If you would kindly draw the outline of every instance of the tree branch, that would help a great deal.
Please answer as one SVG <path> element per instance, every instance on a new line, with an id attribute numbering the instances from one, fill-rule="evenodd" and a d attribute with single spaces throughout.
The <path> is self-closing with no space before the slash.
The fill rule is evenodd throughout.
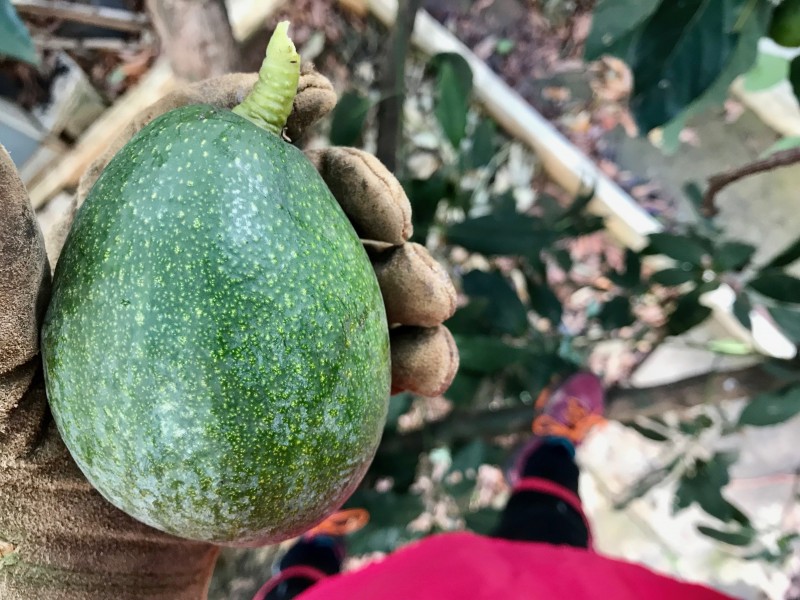
<path id="1" fill-rule="evenodd" d="M 405 62 L 409 47 L 409 42 L 414 26 L 416 15 L 423 0 L 400 0 L 398 7 L 397 19 L 389 41 L 390 50 L 387 54 L 381 84 L 381 101 L 378 107 L 377 117 L 378 135 L 376 156 L 390 171 L 395 172 L 397 165 L 397 156 L 402 125 L 402 114 L 404 98 L 405 76 Z"/>
<path id="2" fill-rule="evenodd" d="M 669 410 L 680 410 L 706 403 L 710 400 L 716 403 L 726 400 L 751 396 L 776 389 L 784 383 L 758 365 L 736 371 L 721 372 L 699 375 L 677 382 L 653 387 L 632 389 L 612 388 L 607 393 L 607 417 L 619 421 L 630 421 L 639 416 L 649 416 L 661 414 Z M 445 445 L 481 438 L 489 438 L 500 435 L 530 431 L 534 409 L 528 405 L 496 410 L 471 411 L 455 410 L 443 419 L 429 423 L 422 429 L 403 434 L 399 433 L 387 433 L 381 443 L 377 454 L 386 455 L 401 452 L 421 452 L 440 444 Z"/>
<path id="3" fill-rule="evenodd" d="M 172 68 L 176 75 L 189 81 L 197 81 L 237 71 L 241 63 L 240 51 L 233 34 L 224 0 L 146 0 L 146 6 Z"/>
<path id="4" fill-rule="evenodd" d="M 714 202 L 715 196 L 726 186 L 748 176 L 795 164 L 800 162 L 800 148 L 792 148 L 776 152 L 763 159 L 737 167 L 710 177 L 708 181 L 709 185 L 704 195 L 702 209 L 705 215 L 710 217 L 716 215 L 719 211 Z"/>

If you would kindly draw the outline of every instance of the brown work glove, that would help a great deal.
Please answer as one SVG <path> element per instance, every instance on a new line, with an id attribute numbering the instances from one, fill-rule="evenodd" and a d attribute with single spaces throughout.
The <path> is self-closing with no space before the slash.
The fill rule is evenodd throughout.
<path id="1" fill-rule="evenodd" d="M 204 598 L 218 550 L 212 545 L 179 539 L 142 525 L 106 502 L 88 483 L 68 455 L 48 411 L 40 367 L 38 332 L 49 295 L 50 271 L 41 234 L 23 186 L 7 153 L 0 145 L 0 600 L 76 600 L 99 599 L 198 600 Z M 399 183 L 373 156 L 354 149 L 331 148 L 308 153 L 334 194 L 368 246 L 384 298 L 391 329 L 393 389 L 437 396 L 448 387 L 458 366 L 458 355 L 450 333 L 440 324 L 455 311 L 455 293 L 448 276 L 422 246 L 406 242 L 411 232 L 409 203 Z M 77 203 L 81 203 L 108 161 L 134 133 L 158 115 L 185 104 L 206 103 L 229 108 L 240 102 L 255 82 L 256 74 L 237 74 L 204 81 L 176 91 L 142 112 L 104 155 L 90 167 L 79 185 Z M 311 70 L 304 69 L 286 133 L 294 140 L 334 106 L 336 96 L 328 80 Z"/>

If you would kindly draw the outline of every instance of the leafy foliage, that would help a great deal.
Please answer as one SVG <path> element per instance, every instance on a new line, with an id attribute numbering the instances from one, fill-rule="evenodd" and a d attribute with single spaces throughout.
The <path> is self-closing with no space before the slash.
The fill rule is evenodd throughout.
<path id="1" fill-rule="evenodd" d="M 575 240 L 601 229 L 603 220 L 585 213 L 592 194 L 589 190 L 566 203 L 541 194 L 532 208 L 520 209 L 512 192 L 491 189 L 502 150 L 494 123 L 470 109 L 471 74 L 464 60 L 449 54 L 433 57 L 428 70 L 436 93 L 431 115 L 445 139 L 436 157 L 441 165 L 431 176 L 402 182 L 412 204 L 416 242 L 429 243 L 440 256 L 468 256 L 449 265 L 464 302 L 446 325 L 454 335 L 460 354 L 460 369 L 446 396 L 455 411 L 490 418 L 492 408 L 528 405 L 557 376 L 573 372 L 584 364 L 589 343 L 618 336 L 623 327 L 641 336 L 650 330 L 637 321 L 637 310 L 646 294 L 666 298 L 667 322 L 661 334 L 680 334 L 703 322 L 711 313 L 701 296 L 730 281 L 738 291 L 734 312 L 745 327 L 751 327 L 750 313 L 757 309 L 768 310 L 788 334 L 800 336 L 800 313 L 794 303 L 783 301 L 794 291 L 783 269 L 800 256 L 800 240 L 762 266 L 754 264 L 755 246 L 726 237 L 715 222 L 700 215 L 691 226 L 652 235 L 644 252 L 625 251 L 623 264 L 604 265 L 606 285 L 585 310 L 586 326 L 598 332 L 590 342 L 571 331 L 562 288 L 553 284 L 553 271 L 569 281 L 575 266 L 569 250 Z M 405 526 L 429 507 L 432 494 L 458 511 L 462 524 L 479 532 L 489 532 L 498 518 L 494 506 L 475 506 L 476 473 L 481 464 L 501 464 L 507 455 L 488 438 L 444 445 L 437 433 L 429 433 L 422 424 L 422 452 L 379 453 L 362 490 L 349 502 L 371 510 L 373 522 L 354 539 L 355 551 L 387 550 L 424 534 Z M 714 40 L 724 36 L 727 54 L 712 55 L 694 80 L 679 88 L 680 94 L 659 101 L 653 88 L 640 87 L 641 98 L 661 104 L 642 118 L 653 120 L 660 110 L 667 119 L 684 103 L 699 103 L 720 82 L 719 70 L 730 73 L 724 87 L 742 70 L 731 67 L 755 59 L 754 44 L 744 43 L 767 26 L 760 3 L 745 15 L 741 0 L 681 3 L 681 9 L 698 17 L 697 31 L 684 32 L 664 0 L 641 2 L 606 0 L 599 3 L 587 53 L 616 52 L 631 59 L 644 47 L 656 54 L 669 46 L 666 40 L 702 34 L 710 39 L 691 41 L 658 63 L 663 72 L 678 72 L 690 47 L 712 51 Z M 656 475 L 636 486 L 631 497 L 643 494 L 671 474 L 679 481 L 673 508 L 677 511 L 695 504 L 724 525 L 701 525 L 700 532 L 725 544 L 752 547 L 758 535 L 741 511 L 723 496 L 733 455 L 720 454 L 672 458 Z M 795 403 L 799 382 L 791 381 L 783 392 L 753 399 L 737 423 L 725 423 L 726 431 L 781 422 L 800 410 Z M 695 440 L 720 426 L 720 419 L 704 413 L 684 418 L 674 430 L 658 417 L 639 420 L 631 426 L 650 440 L 668 446 L 677 440 Z M 396 435 L 401 414 L 414 410 L 417 400 L 403 393 L 391 399 L 387 431 Z M 353 97 L 350 117 L 339 116 L 352 139 L 363 123 L 357 117 L 365 103 Z M 736 340 L 715 340 L 709 347 L 719 353 L 748 353 L 751 347 Z M 672 23 L 671 38 L 643 40 L 642 34 Z M 686 193 L 699 209 L 703 190 L 690 184 Z M 465 180 L 486 181 L 481 200 Z M 657 255 L 670 264 L 653 271 L 647 259 Z M 424 495 L 412 483 L 422 472 L 428 482 Z M 446 465 L 437 476 L 432 475 L 431 462 Z M 378 481 L 385 483 L 380 493 L 373 487 Z M 445 526 L 439 523 L 425 530 L 431 532 Z"/>
<path id="2" fill-rule="evenodd" d="M 595 10 L 592 30 L 587 41 L 585 55 L 590 61 L 602 54 L 616 55 L 629 63 L 633 72 L 634 84 L 631 107 L 641 130 L 645 133 L 656 127 L 674 124 L 665 135 L 671 145 L 677 141 L 676 130 L 682 128 L 685 118 L 725 99 L 729 85 L 739 75 L 749 70 L 756 61 L 758 39 L 768 31 L 774 6 L 769 0 L 693 0 L 677 3 L 667 0 L 640 2 L 629 0 L 601 0 Z"/>

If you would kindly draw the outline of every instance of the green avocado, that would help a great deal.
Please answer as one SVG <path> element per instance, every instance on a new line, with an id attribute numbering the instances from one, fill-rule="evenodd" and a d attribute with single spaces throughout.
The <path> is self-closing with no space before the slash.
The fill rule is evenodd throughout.
<path id="1" fill-rule="evenodd" d="M 251 545 L 287 539 L 308 529 L 340 506 L 360 482 L 376 450 L 382 432 L 390 388 L 389 339 L 384 306 L 374 272 L 355 231 L 312 164 L 293 146 L 236 113 L 201 104 L 173 110 L 146 126 L 112 159 L 78 212 L 55 272 L 53 293 L 41 335 L 48 397 L 58 429 L 80 469 L 106 499 L 139 521 L 178 536 L 223 544 Z"/>

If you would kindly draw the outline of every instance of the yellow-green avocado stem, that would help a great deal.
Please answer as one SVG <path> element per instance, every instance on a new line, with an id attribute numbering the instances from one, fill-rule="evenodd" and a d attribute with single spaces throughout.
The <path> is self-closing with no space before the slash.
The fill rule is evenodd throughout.
<path id="1" fill-rule="evenodd" d="M 246 118 L 261 127 L 277 135 L 281 133 L 291 112 L 298 85 L 300 72 L 300 57 L 288 35 L 289 21 L 282 21 L 276 27 L 268 44 L 265 58 L 260 68 L 258 80 L 250 92 L 241 103 L 232 109 L 234 113 Z"/>

